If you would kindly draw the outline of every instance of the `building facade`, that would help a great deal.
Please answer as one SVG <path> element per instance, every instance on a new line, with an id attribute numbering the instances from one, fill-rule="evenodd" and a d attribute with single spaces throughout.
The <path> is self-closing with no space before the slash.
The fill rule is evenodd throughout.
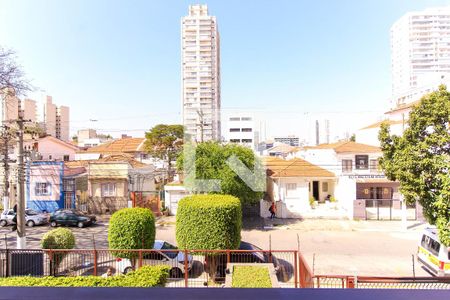
<path id="1" fill-rule="evenodd" d="M 392 73 L 392 91 L 393 97 L 400 101 L 407 99 L 410 91 L 436 82 L 440 80 L 445 76 L 450 74 L 450 7 L 443 7 L 441 8 L 432 8 L 417 12 L 409 12 L 394 23 L 391 29 Z M 397 105 L 402 103 L 392 103 Z"/>
<path id="2" fill-rule="evenodd" d="M 298 136 L 277 136 L 273 138 L 274 142 L 277 142 L 286 144 L 292 146 L 297 147 L 299 146 L 299 142 L 300 140 Z"/>
<path id="3" fill-rule="evenodd" d="M 186 132 L 192 139 L 197 141 L 220 140 L 221 136 L 220 107 L 221 109 L 220 88 L 220 41 L 216 17 L 208 15 L 208 10 L 207 5 L 191 5 L 189 8 L 189 15 L 182 18 L 181 23 L 182 43 L 182 102 L 183 122 Z"/>
<path id="4" fill-rule="evenodd" d="M 252 116 L 248 115 L 234 114 L 236 115 L 229 116 L 227 119 L 226 133 L 225 140 L 229 142 L 239 144 L 255 149 L 255 131 L 254 120 Z"/>
<path id="5" fill-rule="evenodd" d="M 46 133 L 64 141 L 70 141 L 70 110 L 68 106 L 63 106 L 57 107 L 52 101 L 52 97 L 47 95 L 44 101 L 43 114 L 43 122 L 45 125 L 45 129 Z"/>

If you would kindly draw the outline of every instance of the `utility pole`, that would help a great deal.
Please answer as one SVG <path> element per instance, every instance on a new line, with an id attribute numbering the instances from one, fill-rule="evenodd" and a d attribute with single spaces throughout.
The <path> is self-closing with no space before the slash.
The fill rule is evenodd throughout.
<path id="1" fill-rule="evenodd" d="M 197 114 L 199 115 L 199 119 L 200 121 L 198 125 L 200 126 L 200 142 L 203 142 L 203 137 L 204 127 L 203 116 L 204 116 L 202 111 L 201 110 L 197 110 Z"/>
<path id="2" fill-rule="evenodd" d="M 18 181 L 17 192 L 18 196 L 17 211 L 17 249 L 26 249 L 25 217 L 25 205 L 24 172 L 24 155 L 23 146 L 24 122 L 24 112 L 21 108 L 21 104 L 19 100 L 18 111 L 18 121 L 17 119 L 18 128 L 17 135 L 18 139 L 17 144 L 18 152 L 17 156 L 18 168 Z"/>
<path id="3" fill-rule="evenodd" d="M 3 146 L 2 150 L 3 154 L 3 159 L 4 177 L 4 181 L 3 202 L 3 206 L 4 210 L 5 210 L 9 209 L 9 155 L 8 157 L 9 151 L 8 147 L 9 139 L 9 134 L 8 129 L 10 128 L 5 125 L 4 125 L 2 129 L 2 136 Z"/>

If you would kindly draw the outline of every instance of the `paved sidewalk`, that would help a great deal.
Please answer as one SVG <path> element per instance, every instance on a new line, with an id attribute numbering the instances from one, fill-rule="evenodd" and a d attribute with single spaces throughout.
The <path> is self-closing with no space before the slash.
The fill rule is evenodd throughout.
<path id="1" fill-rule="evenodd" d="M 276 219 L 272 220 L 268 219 L 264 219 L 264 229 L 279 229 L 290 230 L 288 229 L 307 231 L 370 231 L 375 232 L 420 231 L 429 225 L 421 221 L 406 221 L 406 229 L 401 221 L 372 221 L 340 220 L 318 219 L 306 219 L 302 220 L 294 219 Z"/>

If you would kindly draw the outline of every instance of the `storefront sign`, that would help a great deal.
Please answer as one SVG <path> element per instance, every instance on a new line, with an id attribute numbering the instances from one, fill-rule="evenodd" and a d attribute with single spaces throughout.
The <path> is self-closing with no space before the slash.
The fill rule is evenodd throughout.
<path id="1" fill-rule="evenodd" d="M 379 178 L 383 179 L 387 177 L 385 175 L 377 174 L 375 175 L 348 175 L 349 179 L 381 179 Z"/>

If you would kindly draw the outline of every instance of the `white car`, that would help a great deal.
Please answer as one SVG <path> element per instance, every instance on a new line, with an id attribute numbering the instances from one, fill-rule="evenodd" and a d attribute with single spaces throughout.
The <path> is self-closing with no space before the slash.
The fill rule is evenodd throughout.
<path id="1" fill-rule="evenodd" d="M 173 251 L 154 251 L 143 254 L 143 258 L 142 265 L 166 265 L 170 267 L 169 278 L 182 278 L 184 273 L 189 271 L 192 266 L 193 259 L 191 255 L 188 255 L 187 264 L 187 270 L 185 270 L 185 266 L 184 262 L 185 258 L 183 251 L 179 251 L 178 248 L 165 241 L 161 240 L 155 240 L 153 250 L 175 250 Z M 131 271 L 135 269 L 131 263 L 130 259 L 124 258 L 116 258 L 116 272 L 119 273 L 126 274 Z M 138 263 L 138 259 L 136 259 L 136 268 Z"/>
<path id="2" fill-rule="evenodd" d="M 25 221 L 27 226 L 32 227 L 36 225 L 39 225 L 48 223 L 49 218 L 47 214 L 41 213 L 38 212 L 31 209 L 26 209 L 25 212 Z M 4 210 L 0 216 L 0 226 L 4 227 L 5 226 L 10 225 L 15 223 L 13 219 L 16 213 L 15 213 L 13 209 L 7 209 L 9 210 Z"/>

